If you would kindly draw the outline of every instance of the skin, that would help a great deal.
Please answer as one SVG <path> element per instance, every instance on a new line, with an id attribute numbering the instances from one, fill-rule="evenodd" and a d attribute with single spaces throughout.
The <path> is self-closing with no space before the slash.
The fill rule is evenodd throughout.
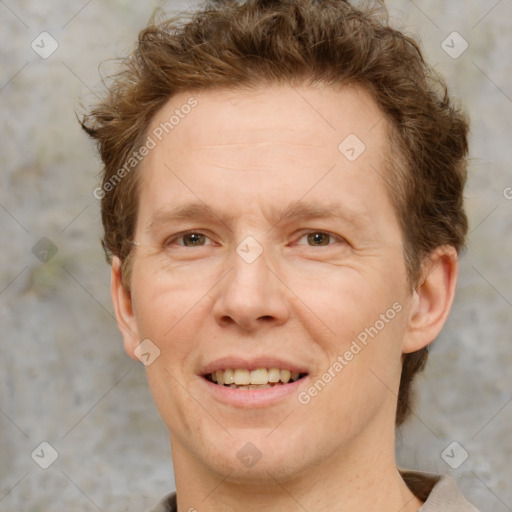
<path id="1" fill-rule="evenodd" d="M 373 99 L 363 90 L 354 88 L 266 86 L 254 91 L 211 90 L 193 94 L 199 103 L 143 161 L 130 292 L 122 287 L 119 258 L 113 258 L 111 294 L 127 353 L 132 357 L 140 341 L 148 338 L 160 349 L 160 356 L 145 369 L 154 400 L 170 432 L 179 510 L 298 511 L 415 511 L 423 503 L 408 490 L 397 469 L 394 452 L 396 402 L 403 354 L 418 350 L 432 341 L 441 330 L 452 304 L 458 270 L 456 250 L 440 246 L 424 264 L 424 277 L 415 291 L 409 291 L 399 223 L 385 188 L 383 157 L 387 145 L 386 122 Z M 402 310 L 306 405 L 299 403 L 296 393 L 267 407 L 235 407 L 214 399 L 198 372 L 207 363 L 230 354 L 250 358 L 271 354 L 307 367 L 309 375 L 299 383 L 298 391 L 305 391 L 350 347 L 353 340 L 398 301 Z M 276 207 L 283 209 L 300 198 L 319 205 L 338 202 L 347 210 L 343 218 L 282 221 Z M 165 210 L 188 201 L 205 202 L 213 213 L 208 220 L 162 220 Z M 349 134 L 356 134 L 367 149 L 352 163 L 337 148 Z M 173 96 L 155 116 L 149 133 L 189 99 L 190 93 Z M 248 236 L 255 238 L 264 252 L 249 265 L 234 249 Z M 263 456 L 250 468 L 242 464 L 236 453 L 250 441 Z M 205 234 L 197 244 L 186 238 L 168 239 L 187 229 Z M 305 230 L 333 235 L 308 237 Z"/>

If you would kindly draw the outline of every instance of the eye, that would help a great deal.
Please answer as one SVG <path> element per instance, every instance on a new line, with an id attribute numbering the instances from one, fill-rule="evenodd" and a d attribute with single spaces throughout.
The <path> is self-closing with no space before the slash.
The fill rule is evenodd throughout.
<path id="1" fill-rule="evenodd" d="M 199 231 L 190 230 L 188 231 L 176 234 L 166 240 L 163 245 L 166 247 L 173 245 L 177 245 L 183 247 L 203 247 L 207 245 L 206 241 L 210 238 L 205 234 Z M 313 247 L 319 247 L 332 245 L 332 240 L 343 243 L 347 242 L 342 237 L 323 231 L 310 230 L 304 233 L 299 240 L 306 238 L 309 245 Z"/>
<path id="2" fill-rule="evenodd" d="M 179 243 L 176 245 L 187 247 L 197 247 L 205 245 L 204 241 L 208 238 L 205 234 L 197 231 L 187 231 L 174 235 L 170 238 L 165 241 L 164 244 L 165 247 L 172 245 L 175 241 L 183 241 L 183 244 Z"/>
<path id="3" fill-rule="evenodd" d="M 330 243 L 331 239 L 335 238 L 339 241 L 344 242 L 346 241 L 341 237 L 327 232 L 321 231 L 309 231 L 303 235 L 299 240 L 307 237 L 307 241 L 313 246 L 319 247 L 320 246 L 325 246 L 332 245 Z"/>

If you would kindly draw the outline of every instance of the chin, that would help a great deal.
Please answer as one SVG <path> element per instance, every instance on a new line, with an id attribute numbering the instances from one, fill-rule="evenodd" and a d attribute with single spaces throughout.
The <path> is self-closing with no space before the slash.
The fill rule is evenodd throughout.
<path id="1" fill-rule="evenodd" d="M 292 479 L 298 475 L 306 464 L 307 458 L 306 448 L 308 445 L 298 432 L 291 433 L 284 430 L 279 434 L 278 421 L 272 429 L 266 429 L 242 428 L 229 430 L 233 437 L 226 440 L 226 444 L 218 444 L 219 438 L 208 451 L 205 450 L 196 454 L 210 470 L 224 477 L 228 476 L 225 481 L 240 483 L 262 484 L 275 483 L 274 477 L 280 481 Z"/>

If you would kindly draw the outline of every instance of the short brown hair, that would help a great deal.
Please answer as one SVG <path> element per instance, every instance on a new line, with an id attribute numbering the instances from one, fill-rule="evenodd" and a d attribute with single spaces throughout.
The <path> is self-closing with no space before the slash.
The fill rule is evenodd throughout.
<path id="1" fill-rule="evenodd" d="M 413 38 L 390 26 L 384 6 L 357 8 L 342 0 L 223 0 L 207 3 L 188 19 L 179 16 L 160 23 L 153 22 L 139 34 L 138 46 L 123 62 L 122 70 L 114 77 L 102 102 L 82 118 L 82 126 L 96 142 L 104 164 L 103 187 L 117 177 L 131 154 L 142 144 L 153 116 L 174 94 L 217 88 L 256 88 L 268 84 L 306 84 L 323 83 L 333 86 L 356 85 L 369 91 L 387 119 L 389 139 L 387 185 L 404 235 L 404 255 L 411 289 L 418 285 L 423 261 L 436 247 L 447 244 L 460 250 L 464 245 L 468 221 L 463 208 L 463 190 L 466 179 L 468 120 L 449 97 L 445 83 L 424 60 L 420 48 Z M 109 262 L 114 254 L 122 259 L 125 286 L 129 287 L 129 259 L 138 209 L 138 174 L 136 166 L 104 194 L 100 202 L 104 233 L 103 245 Z M 402 424 L 411 412 L 411 385 L 415 374 L 425 366 L 429 346 L 404 356 L 396 417 L 397 426 Z"/>

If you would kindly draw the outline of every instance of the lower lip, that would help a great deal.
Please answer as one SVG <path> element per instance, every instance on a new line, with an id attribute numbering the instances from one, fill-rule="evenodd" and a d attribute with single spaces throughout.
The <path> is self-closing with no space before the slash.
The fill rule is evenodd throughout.
<path id="1" fill-rule="evenodd" d="M 304 382 L 307 378 L 307 375 L 299 380 L 285 384 L 276 385 L 269 388 L 241 390 L 213 383 L 201 376 L 201 379 L 207 387 L 209 391 L 215 399 L 222 403 L 241 408 L 264 407 L 277 403 L 293 395 L 297 395 L 298 389 Z"/>

